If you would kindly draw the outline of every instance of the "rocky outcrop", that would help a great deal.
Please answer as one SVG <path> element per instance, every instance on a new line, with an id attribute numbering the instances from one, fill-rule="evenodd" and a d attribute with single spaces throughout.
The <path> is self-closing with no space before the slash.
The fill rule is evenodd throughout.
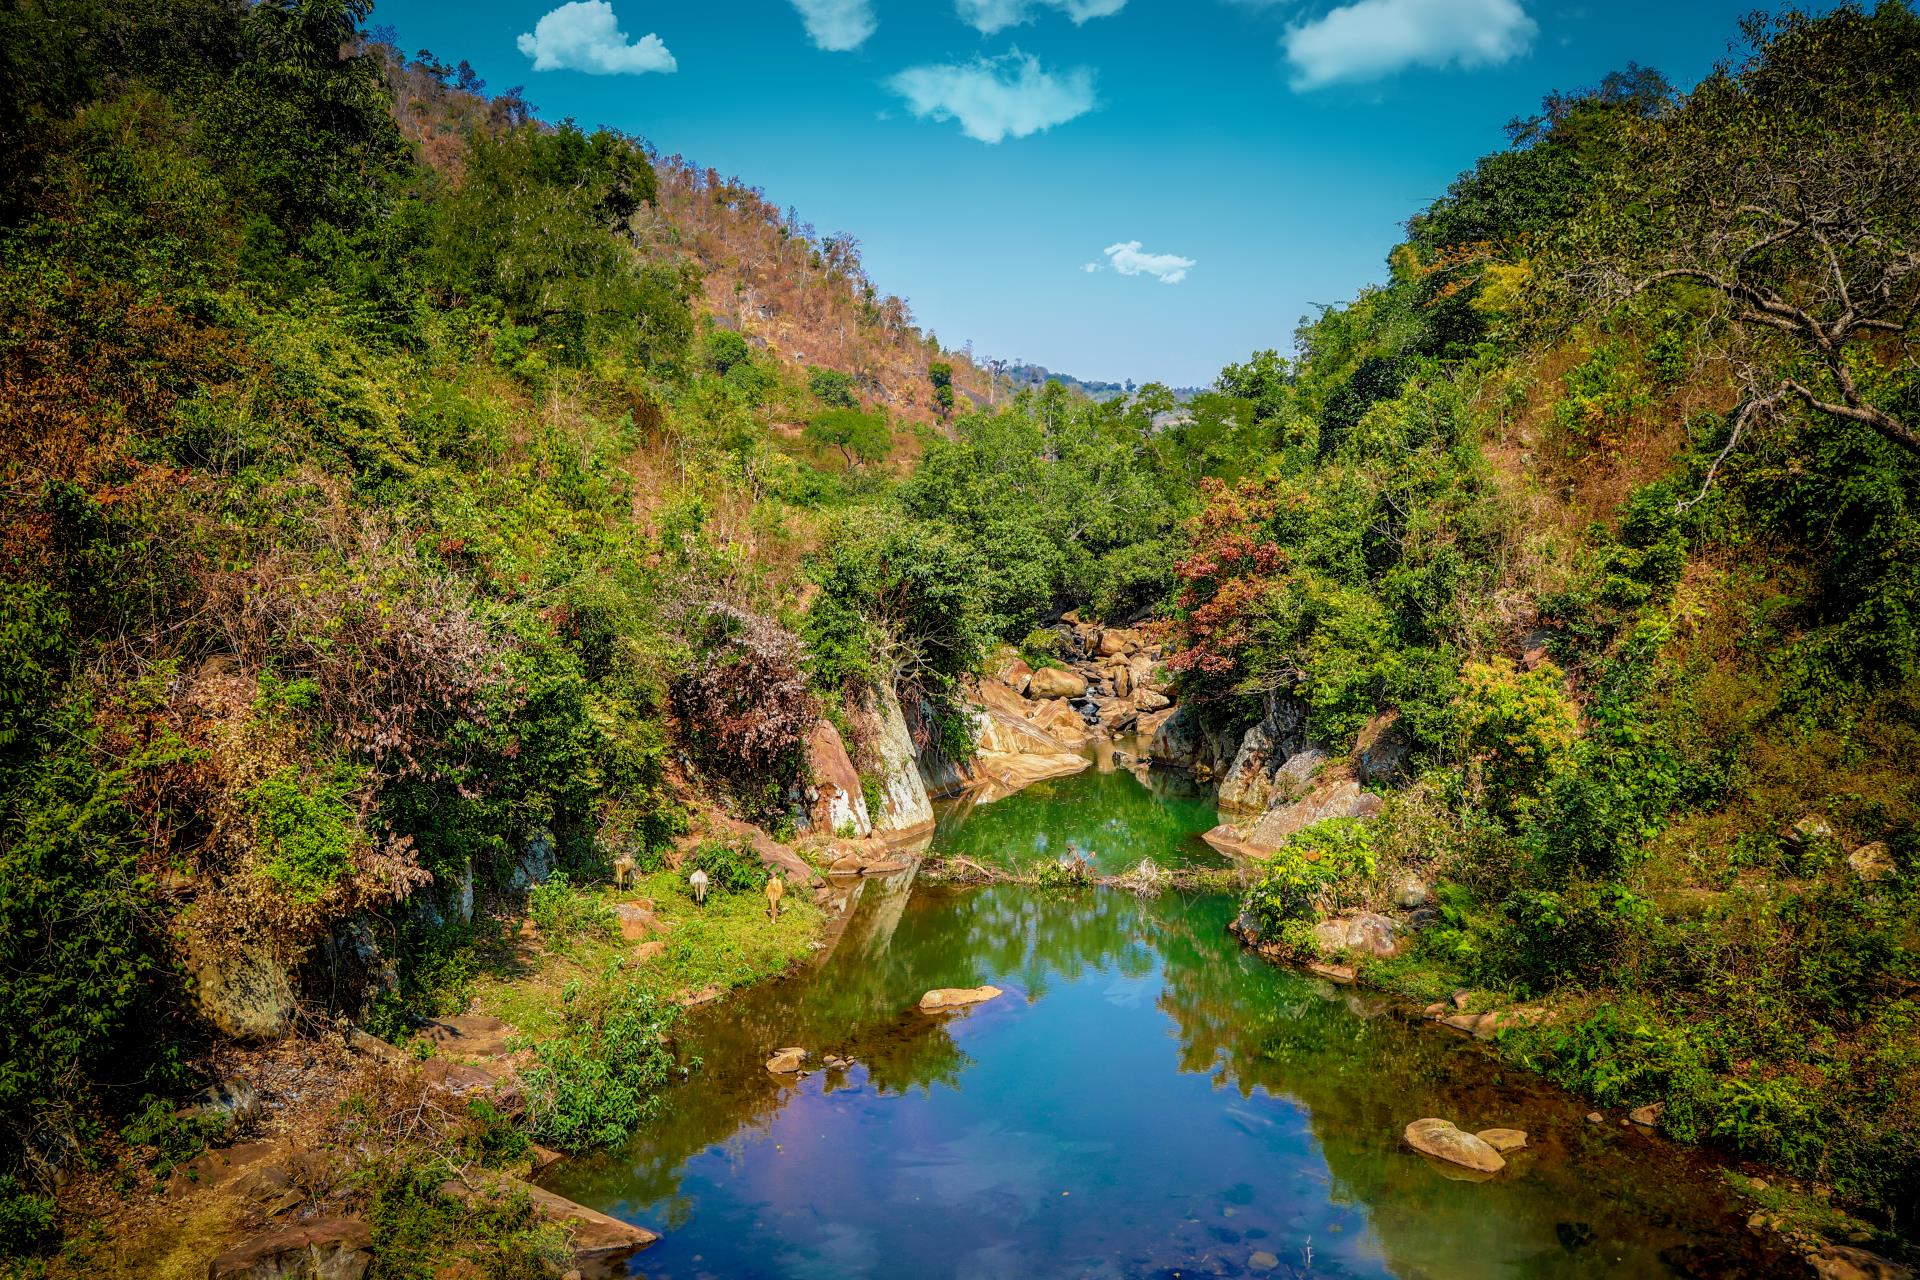
<path id="1" fill-rule="evenodd" d="M 1269 697 L 1264 717 L 1245 733 L 1220 783 L 1218 798 L 1221 807 L 1232 811 L 1263 812 L 1278 801 L 1292 799 L 1303 789 L 1314 768 L 1325 759 L 1325 752 L 1309 748 L 1306 736 L 1306 707 L 1293 698 Z M 1310 754 L 1314 758 L 1302 761 L 1301 757 Z"/>
<path id="2" fill-rule="evenodd" d="M 213 1258 L 208 1268 L 208 1280 L 362 1280 L 374 1262 L 370 1229 L 362 1222 L 337 1218 L 316 1220 L 267 1230 Z"/>
<path id="3" fill-rule="evenodd" d="M 1351 758 L 1354 775 L 1362 785 L 1400 786 L 1408 780 L 1412 751 L 1412 740 L 1397 711 L 1387 711 L 1371 718 L 1359 733 Z"/>
<path id="4" fill-rule="evenodd" d="M 1203 838 L 1214 848 L 1231 854 L 1256 857 L 1269 856 L 1291 836 L 1314 823 L 1331 818 L 1367 818 L 1379 813 L 1382 803 L 1379 797 L 1362 790 L 1357 780 L 1343 768 L 1327 770 L 1306 794 L 1294 801 L 1276 806 L 1252 821 L 1223 824 L 1206 833 Z"/>
<path id="5" fill-rule="evenodd" d="M 525 892 L 534 886 L 544 883 L 556 867 L 556 844 L 551 832 L 543 828 L 533 833 L 509 874 L 509 887 L 516 892 Z"/>
<path id="6" fill-rule="evenodd" d="M 1494 1174 L 1504 1169 L 1506 1162 L 1503 1156 L 1489 1144 L 1475 1135 L 1460 1130 L 1453 1122 L 1435 1118 L 1425 1118 L 1409 1123 L 1402 1136 L 1408 1145 L 1425 1155 L 1484 1174 Z"/>
<path id="7" fill-rule="evenodd" d="M 812 817 L 817 828 L 834 835 L 860 838 L 872 834 L 873 826 L 861 781 L 837 729 L 825 719 L 814 726 L 809 742 L 809 770 L 813 785 Z"/>
<path id="8" fill-rule="evenodd" d="M 1196 773 L 1218 773 L 1231 766 L 1243 735 L 1236 730 L 1207 727 L 1189 704 L 1183 704 L 1157 726 L 1148 746 L 1148 757 L 1155 763 Z"/>
<path id="9" fill-rule="evenodd" d="M 931 828 L 934 820 L 930 798 L 919 768 L 918 756 L 898 698 L 889 687 L 872 696 L 861 712 L 869 720 L 869 742 L 876 761 L 881 791 L 880 812 L 871 815 L 874 833 L 908 833 Z"/>
<path id="10" fill-rule="evenodd" d="M 190 931 L 185 936 L 182 959 L 191 982 L 195 1002 L 206 1019 L 228 1037 L 240 1040 L 278 1039 L 289 1031 L 296 1008 L 290 973 L 265 943 L 240 939 L 212 940 Z"/>

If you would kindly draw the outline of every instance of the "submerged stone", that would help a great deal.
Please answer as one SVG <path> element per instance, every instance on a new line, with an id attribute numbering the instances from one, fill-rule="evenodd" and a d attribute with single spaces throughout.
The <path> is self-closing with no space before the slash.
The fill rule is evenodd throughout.
<path id="1" fill-rule="evenodd" d="M 1503 1128 L 1488 1128 L 1473 1135 L 1502 1155 L 1526 1147 L 1528 1143 L 1528 1134 L 1522 1130 Z"/>

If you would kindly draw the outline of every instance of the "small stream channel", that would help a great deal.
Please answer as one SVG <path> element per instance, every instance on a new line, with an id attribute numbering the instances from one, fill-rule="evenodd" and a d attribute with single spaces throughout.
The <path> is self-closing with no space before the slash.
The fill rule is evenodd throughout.
<path id="1" fill-rule="evenodd" d="M 1267 1276 L 1300 1277 L 1770 1276 L 1792 1267 L 1744 1230 L 1744 1214 L 1707 1160 L 1635 1130 L 1588 1124 L 1584 1105 L 1496 1062 L 1483 1047 L 1370 998 L 1258 960 L 1225 932 L 1236 905 L 1227 895 L 1136 897 L 1119 891 L 917 886 L 909 874 L 864 884 L 832 949 L 813 971 L 739 994 L 693 1017 L 681 1041 L 705 1066 L 670 1096 L 663 1117 L 622 1150 L 561 1165 L 547 1184 L 559 1193 L 666 1234 L 628 1265 L 647 1277 L 806 1277 Z M 1219 861 L 1196 836 L 1215 822 L 1211 800 L 1156 774 L 1145 782 L 1108 761 L 987 806 L 949 805 L 933 838 L 935 851 L 1018 865 L 1075 848 L 1118 872 L 1151 855 L 1165 866 Z M 1410 1151 L 1399 1140 L 1407 1121 L 1434 1114 L 1470 1128 L 1523 1127 L 1533 1141 L 1496 1180 L 1475 1183 Z M 927 988 L 991 982 L 1008 994 L 957 1016 L 926 1017 L 913 1008 Z M 780 1079 L 761 1066 L 770 1050 L 787 1044 L 855 1059 L 854 1067 Z"/>

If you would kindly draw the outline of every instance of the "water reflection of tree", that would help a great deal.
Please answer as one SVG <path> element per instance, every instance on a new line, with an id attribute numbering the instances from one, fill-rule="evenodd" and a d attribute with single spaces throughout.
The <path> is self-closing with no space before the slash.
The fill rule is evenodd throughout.
<path id="1" fill-rule="evenodd" d="M 1614 1267 L 1665 1275 L 1664 1253 L 1706 1249 L 1717 1266 L 1765 1266 L 1745 1233 L 1700 1234 L 1739 1220 L 1722 1215 L 1723 1192 L 1683 1154 L 1649 1143 L 1623 1147 L 1579 1118 L 1585 1107 L 1500 1068 L 1470 1043 L 1429 1027 L 1411 1026 L 1367 997 L 1252 957 L 1224 933 L 1234 905 L 1227 899 L 1166 900 L 1156 927 L 1164 963 L 1159 1007 L 1178 1027 L 1181 1070 L 1204 1074 L 1247 1097 L 1258 1089 L 1299 1102 L 1331 1176 L 1330 1199 L 1364 1205 L 1388 1263 L 1397 1275 L 1578 1274 Z M 1399 1147 L 1398 1134 L 1411 1119 L 1429 1115 L 1451 1118 L 1468 1129 L 1498 1125 L 1524 1128 L 1536 1135 L 1522 1174 L 1491 1188 L 1456 1182 Z M 1568 1252 L 1580 1232 L 1560 1229 L 1572 1216 L 1589 1226 L 1597 1246 Z"/>
<path id="2" fill-rule="evenodd" d="M 710 1148 L 765 1131 L 796 1087 L 836 1089 L 856 1082 L 883 1095 L 961 1087 L 969 1061 L 955 1037 L 965 1023 L 922 1015 L 913 1007 L 926 989 L 995 980 L 1016 988 L 1007 998 L 1042 999 L 1053 986 L 1097 968 L 1144 979 L 1161 966 L 1159 1008 L 1177 1030 L 1179 1067 L 1246 1096 L 1260 1090 L 1298 1102 L 1328 1170 L 1332 1201 L 1363 1205 L 1388 1266 L 1399 1275 L 1578 1274 L 1608 1257 L 1653 1271 L 1655 1254 L 1711 1218 L 1701 1179 L 1659 1163 L 1638 1169 L 1569 1112 L 1569 1103 L 1502 1079 L 1469 1044 L 1374 1012 L 1363 998 L 1251 957 L 1224 932 L 1233 903 L 1221 897 L 1140 899 L 1114 891 L 1039 892 L 1017 885 L 964 890 L 913 886 L 905 878 L 868 884 L 833 955 L 812 975 L 739 994 L 701 1016 L 686 1039 L 707 1061 L 700 1075 L 672 1095 L 668 1114 L 627 1151 L 574 1167 L 555 1188 L 598 1204 L 666 1203 L 669 1226 L 683 1210 L 678 1187 L 688 1159 Z M 1450 1182 L 1400 1148 L 1396 1136 L 1409 1119 L 1431 1113 L 1469 1125 L 1514 1124 L 1542 1135 L 1523 1176 L 1486 1188 Z M 857 1058 L 859 1070 L 799 1085 L 773 1077 L 760 1065 L 767 1050 L 787 1043 Z M 1554 1228 L 1574 1215 L 1605 1245 L 1570 1255 Z M 991 1006 L 962 1018 L 994 1016 Z"/>
<path id="3" fill-rule="evenodd" d="M 692 1156 L 738 1135 L 765 1129 L 797 1083 L 770 1075 L 762 1064 L 769 1050 L 786 1045 L 807 1046 L 816 1062 L 828 1054 L 855 1057 L 867 1086 L 884 1095 L 957 1086 L 969 1060 L 952 1037 L 950 1016 L 924 1016 L 914 1006 L 928 989 L 1010 979 L 1029 1000 L 1039 1000 L 1054 979 L 1078 975 L 1090 966 L 1112 966 L 1138 978 L 1150 973 L 1155 962 L 1142 903 L 1126 895 L 1090 890 L 1041 895 L 1016 885 L 969 891 L 914 889 L 909 875 L 867 883 L 832 956 L 813 974 L 744 991 L 694 1017 L 682 1037 L 684 1051 L 701 1059 L 700 1070 L 670 1093 L 665 1114 L 621 1152 L 584 1160 L 565 1169 L 555 1188 L 599 1204 L 669 1202 L 669 1222 L 681 1169 Z M 860 1077 L 832 1073 L 824 1083 L 830 1090 Z"/>
<path id="4" fill-rule="evenodd" d="M 1069 844 L 1093 857 L 1097 869 L 1105 873 L 1121 872 L 1149 857 L 1165 865 L 1219 861 L 1195 836 L 1215 824 L 1215 804 L 1205 794 L 1159 795 L 1128 771 L 1088 772 L 1038 783 L 1011 800 L 987 805 L 956 805 L 943 816 L 933 844 L 940 853 L 961 855 L 1001 866 L 1024 866 L 1037 858 L 1063 857 Z"/>

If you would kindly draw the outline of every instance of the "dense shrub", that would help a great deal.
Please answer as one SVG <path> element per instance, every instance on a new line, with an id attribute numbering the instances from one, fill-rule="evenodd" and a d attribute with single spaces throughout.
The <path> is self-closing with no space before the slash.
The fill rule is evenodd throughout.
<path id="1" fill-rule="evenodd" d="M 682 869 L 689 873 L 695 869 L 706 872 L 711 890 L 723 893 L 740 893 L 758 891 L 767 881 L 771 873 L 750 845 L 738 840 L 707 840 L 698 845 L 682 864 Z"/>
<path id="2" fill-rule="evenodd" d="M 543 944 L 553 950 L 565 953 L 579 938 L 609 936 L 616 930 L 617 922 L 613 913 L 594 893 L 574 887 L 565 871 L 556 869 L 544 882 L 532 887 L 528 894 L 528 912 L 540 933 Z"/>
<path id="3" fill-rule="evenodd" d="M 535 1046 L 536 1064 L 521 1074 L 526 1089 L 528 1130 L 536 1139 L 569 1151 L 618 1143 L 659 1110 L 658 1093 L 675 1069 L 668 1038 L 678 1013 L 677 1006 L 661 1003 L 629 982 L 604 983 L 569 1000 L 560 1034 Z"/>
<path id="4" fill-rule="evenodd" d="M 717 776 L 743 784 L 752 780 L 783 779 L 797 772 L 799 756 L 819 713 L 802 671 L 802 651 L 798 639 L 772 620 L 732 606 L 715 604 L 693 620 L 697 651 L 691 670 L 674 685 L 673 700 L 684 737 L 703 766 Z"/>
<path id="5" fill-rule="evenodd" d="M 1296 946 L 1304 946 L 1308 927 L 1326 910 L 1339 906 L 1344 892 L 1349 894 L 1374 874 L 1377 860 L 1370 829 L 1362 822 L 1350 819 L 1330 819 L 1311 825 L 1291 837 L 1267 859 L 1266 868 L 1243 895 L 1243 907 L 1262 938 L 1281 940 Z"/>

